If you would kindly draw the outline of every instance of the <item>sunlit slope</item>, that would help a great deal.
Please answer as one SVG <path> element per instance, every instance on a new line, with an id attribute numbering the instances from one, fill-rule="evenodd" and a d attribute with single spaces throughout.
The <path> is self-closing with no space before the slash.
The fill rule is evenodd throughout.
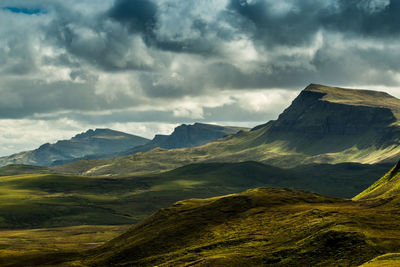
<path id="1" fill-rule="evenodd" d="M 286 168 L 308 163 L 330 163 L 353 162 L 373 164 L 380 162 L 395 162 L 400 154 L 400 128 L 398 124 L 400 105 L 400 100 L 385 93 L 372 91 L 347 89 L 311 84 L 299 94 L 290 106 L 279 116 L 278 120 L 259 126 L 248 132 L 241 132 L 199 147 L 184 149 L 178 149 L 166 150 L 157 148 L 151 151 L 107 160 L 93 160 L 83 161 L 56 167 L 54 171 L 70 174 L 91 175 L 109 175 L 154 172 L 171 169 L 191 163 L 206 162 L 238 162 L 252 160 Z"/>
<path id="2" fill-rule="evenodd" d="M 282 189 L 259 188 L 242 193 L 208 199 L 193 199 L 179 202 L 167 209 L 163 209 L 135 226 L 126 233 L 91 252 L 75 262 L 76 264 L 102 266 L 240 266 L 357 266 L 370 260 L 379 255 L 400 250 L 400 216 L 398 211 L 384 205 L 377 206 L 376 202 L 357 202 L 326 197 L 301 191 Z"/>
<path id="3" fill-rule="evenodd" d="M 363 199 L 386 198 L 391 198 L 395 197 L 396 201 L 400 194 L 400 162 L 381 178 L 368 188 L 355 197 L 354 199 L 358 200 Z"/>
<path id="4" fill-rule="evenodd" d="M 0 177 L 0 228 L 24 228 L 65 226 L 85 224 L 116 224 L 135 223 L 161 208 L 165 208 L 177 201 L 193 197 L 202 198 L 240 192 L 247 189 L 262 186 L 285 187 L 308 190 L 333 196 L 352 197 L 366 188 L 384 174 L 389 167 L 385 165 L 363 165 L 357 164 L 321 165 L 313 165 L 301 166 L 290 169 L 282 169 L 255 162 L 245 162 L 241 163 L 216 163 L 188 165 L 169 172 L 159 174 L 129 177 L 88 177 L 47 174 L 25 175 Z"/>
<path id="5" fill-rule="evenodd" d="M 400 266 L 400 253 L 389 253 L 377 257 L 360 266 L 361 267 L 396 267 Z"/>

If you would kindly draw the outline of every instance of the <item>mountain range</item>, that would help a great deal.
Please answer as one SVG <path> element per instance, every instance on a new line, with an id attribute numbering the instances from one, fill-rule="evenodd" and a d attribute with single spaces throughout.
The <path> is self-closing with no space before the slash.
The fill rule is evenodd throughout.
<path id="1" fill-rule="evenodd" d="M 248 129 L 241 127 L 233 127 L 196 123 L 193 125 L 188 125 L 184 124 L 175 128 L 171 135 L 156 135 L 154 139 L 150 140 L 142 137 L 121 132 L 109 129 L 97 129 L 78 134 L 69 140 L 62 140 L 52 144 L 47 143 L 32 151 L 27 151 L 0 158 L 0 166 L 12 164 L 19 164 L 45 166 L 55 166 L 81 160 L 112 158 L 119 156 L 132 154 L 138 152 L 148 151 L 157 147 L 169 149 L 176 148 L 190 147 L 202 145 L 216 139 Z"/>
<path id="2" fill-rule="evenodd" d="M 353 162 L 366 164 L 387 163 L 395 163 L 400 154 L 400 120 L 400 100 L 386 93 L 373 91 L 348 89 L 312 84 L 305 88 L 286 110 L 277 119 L 256 127 L 249 131 L 241 131 L 234 135 L 219 139 L 198 147 L 186 148 L 172 150 L 156 149 L 147 152 L 109 159 L 81 161 L 56 167 L 55 171 L 60 173 L 86 175 L 126 175 L 147 172 L 156 172 L 173 169 L 190 163 L 209 162 L 231 162 L 256 161 L 275 166 L 286 168 L 304 164 L 321 163 L 335 164 L 345 162 Z"/>

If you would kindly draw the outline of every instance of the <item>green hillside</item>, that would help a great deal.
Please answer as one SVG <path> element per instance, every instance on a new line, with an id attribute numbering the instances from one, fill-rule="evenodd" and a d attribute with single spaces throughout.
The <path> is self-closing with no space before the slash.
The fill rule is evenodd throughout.
<path id="1" fill-rule="evenodd" d="M 369 187 L 354 198 L 356 200 L 365 199 L 390 198 L 397 197 L 400 192 L 400 162 L 398 162 L 396 166 L 391 169 L 391 170 Z"/>
<path id="2" fill-rule="evenodd" d="M 0 177 L 0 229 L 68 226 L 86 224 L 104 225 L 136 223 L 159 209 L 164 208 L 180 200 L 191 198 L 202 198 L 241 192 L 247 189 L 262 186 L 285 187 L 308 190 L 329 195 L 349 198 L 362 191 L 384 174 L 389 167 L 385 165 L 342 164 L 334 165 L 325 164 L 301 166 L 290 169 L 282 169 L 255 162 L 245 162 L 241 163 L 216 163 L 188 165 L 165 173 L 150 175 L 127 177 L 95 177 L 73 176 L 50 174 L 32 174 Z"/>
<path id="3" fill-rule="evenodd" d="M 398 208 L 370 202 L 358 202 L 327 197 L 302 191 L 282 189 L 259 188 L 236 194 L 208 199 L 194 199 L 178 202 L 167 209 L 163 209 L 135 226 L 127 232 L 97 249 L 88 252 L 80 258 L 68 259 L 70 264 L 88 266 L 245 266 L 357 266 L 383 254 L 400 250 L 400 220 Z"/>
<path id="4" fill-rule="evenodd" d="M 251 132 L 241 132 L 207 144 L 199 147 L 167 150 L 157 148 L 151 151 L 107 160 L 87 160 L 55 167 L 54 171 L 59 173 L 83 175 L 127 175 L 168 170 L 192 163 L 207 162 L 231 162 L 256 161 L 284 168 L 313 163 L 334 163 L 353 162 L 371 164 L 385 162 L 394 163 L 400 155 L 400 127 L 398 122 L 400 106 L 400 100 L 385 93 L 372 91 L 345 89 L 312 84 L 302 91 L 289 107 L 275 121 L 256 127 Z"/>

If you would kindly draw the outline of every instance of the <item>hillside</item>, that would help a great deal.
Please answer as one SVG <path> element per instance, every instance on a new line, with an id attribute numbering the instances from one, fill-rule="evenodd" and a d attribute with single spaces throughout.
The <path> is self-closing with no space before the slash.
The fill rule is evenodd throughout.
<path id="1" fill-rule="evenodd" d="M 19 229 L 43 227 L 53 227 L 74 226 L 83 224 L 100 225 L 130 224 L 136 223 L 161 208 L 165 208 L 177 201 L 195 197 L 203 198 L 241 192 L 248 189 L 261 186 L 284 187 L 307 190 L 329 195 L 349 198 L 361 192 L 385 173 L 389 167 L 385 165 L 340 164 L 336 165 L 319 164 L 302 166 L 290 169 L 282 169 L 255 162 L 245 162 L 241 163 L 222 163 L 194 164 L 182 167 L 175 170 L 160 174 L 126 177 L 89 177 L 48 174 L 27 174 L 15 176 L 6 176 L 0 177 L 0 229 Z"/>
<path id="2" fill-rule="evenodd" d="M 169 208 L 161 210 L 133 227 L 129 231 L 100 247 L 74 259 L 68 258 L 69 264 L 96 266 L 259 266 L 357 266 L 383 254 L 400 250 L 400 220 L 398 208 L 390 207 L 372 202 L 358 202 L 327 197 L 302 191 L 283 189 L 259 188 L 242 193 L 207 199 L 192 199 L 178 202 Z"/>
<path id="3" fill-rule="evenodd" d="M 398 162 L 396 166 L 391 169 L 391 170 L 369 187 L 354 198 L 356 200 L 378 199 L 381 198 L 391 198 L 398 197 L 400 192 L 400 162 Z"/>
<path id="4" fill-rule="evenodd" d="M 11 164 L 23 164 L 30 165 L 51 166 L 64 161 L 68 161 L 96 154 L 105 154 L 117 152 L 128 149 L 127 148 L 145 144 L 150 140 L 142 137 L 108 129 L 94 129 L 77 135 L 68 140 L 60 140 L 53 144 L 47 143 L 32 151 L 21 152 L 16 154 L 0 158 L 0 166 L 3 166 Z"/>
<path id="5" fill-rule="evenodd" d="M 314 163 L 331 163 L 354 162 L 368 164 L 373 164 L 383 162 L 394 163 L 400 155 L 400 128 L 398 119 L 400 107 L 400 100 L 385 93 L 372 91 L 347 89 L 312 84 L 305 88 L 287 109 L 280 115 L 278 119 L 256 127 L 250 132 L 242 132 L 209 143 L 199 147 L 169 150 L 157 148 L 147 152 L 111 159 L 82 161 L 57 167 L 54 171 L 68 174 L 91 175 L 128 175 L 136 173 L 156 172 L 173 169 L 190 163 L 209 162 L 228 162 L 257 161 L 276 166 L 287 168 L 299 165 Z"/>

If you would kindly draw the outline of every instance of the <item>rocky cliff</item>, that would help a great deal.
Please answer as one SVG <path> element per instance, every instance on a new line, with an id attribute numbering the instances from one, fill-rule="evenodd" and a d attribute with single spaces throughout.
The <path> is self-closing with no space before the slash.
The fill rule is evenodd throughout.
<path id="1" fill-rule="evenodd" d="M 139 152 L 143 152 L 148 151 L 157 147 L 167 149 L 187 148 L 191 147 L 200 146 L 208 143 L 212 141 L 217 139 L 222 138 L 228 135 L 235 134 L 240 131 L 243 130 L 247 131 L 247 128 L 240 127 L 224 126 L 200 123 L 195 123 L 192 125 L 183 124 L 175 128 L 173 132 L 169 135 L 156 135 L 152 141 L 144 145 L 135 147 L 122 152 L 116 154 L 115 156 L 123 156 L 133 154 Z"/>
<path id="2" fill-rule="evenodd" d="M 395 144 L 399 144 L 400 129 L 397 125 L 397 110 L 400 106 L 400 100 L 385 93 L 362 90 L 353 90 L 321 86 L 312 84 L 302 91 L 289 107 L 279 116 L 278 120 L 270 124 L 268 132 L 265 137 L 267 142 L 282 140 L 289 142 L 289 147 L 304 152 L 316 154 L 341 151 L 357 145 L 358 149 L 374 146 L 378 148 Z M 397 109 L 393 103 L 398 103 Z"/>

